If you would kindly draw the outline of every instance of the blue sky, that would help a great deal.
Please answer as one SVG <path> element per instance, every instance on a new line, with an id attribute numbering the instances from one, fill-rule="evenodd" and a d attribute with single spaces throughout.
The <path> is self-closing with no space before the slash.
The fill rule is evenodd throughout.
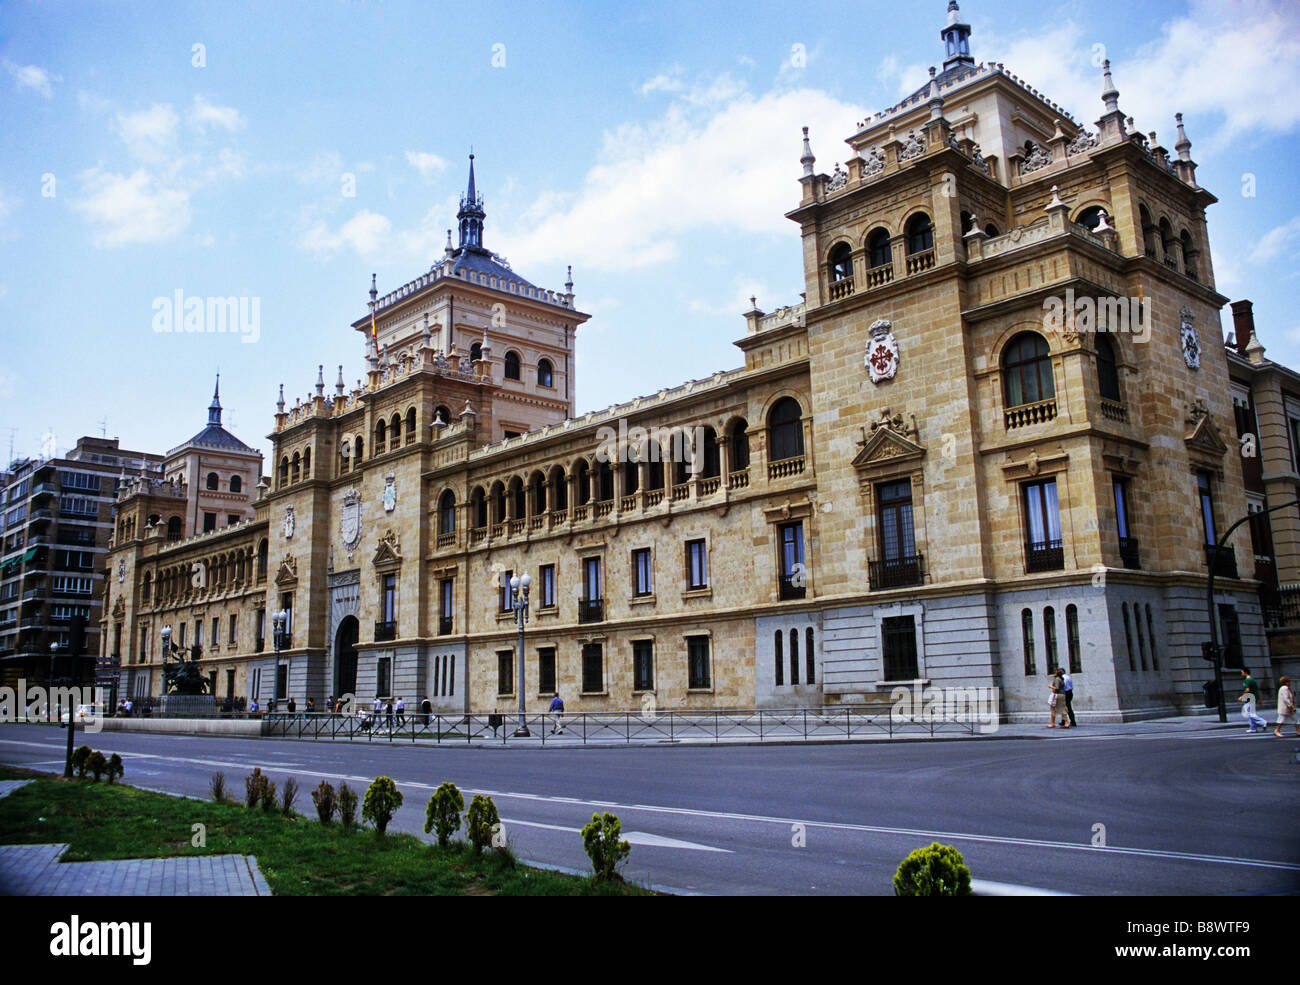
<path id="1" fill-rule="evenodd" d="M 440 255 L 473 148 L 488 215 L 484 241 L 533 283 L 559 289 L 572 263 L 578 307 L 594 315 L 577 339 L 579 413 L 742 363 L 737 340 L 751 293 L 765 311 L 797 300 L 803 283 L 797 227 L 782 216 L 797 203 L 801 125 L 810 126 L 819 169 L 830 172 L 855 121 L 894 102 L 940 62 L 945 0 L 810 7 L 785 3 L 546 4 L 373 2 L 153 3 L 9 3 L 0 8 L 0 120 L 0 453 L 36 454 L 49 430 L 61 451 L 102 425 L 128 447 L 163 451 L 201 429 L 218 367 L 229 426 L 265 451 L 279 382 L 289 401 L 310 391 L 321 363 L 331 386 L 341 362 L 350 386 L 363 373 L 362 342 L 348 325 L 363 314 L 372 270 L 384 292 L 423 272 Z M 976 60 L 999 61 L 1089 125 L 1101 114 L 1097 52 L 1111 59 L 1122 110 L 1172 148 L 1174 112 L 1183 111 L 1200 182 L 1221 199 L 1208 214 L 1219 291 L 1252 300 L 1268 356 L 1300 368 L 1300 318 L 1294 304 L 1300 248 L 1300 194 L 1295 181 L 1300 105 L 1300 5 L 1290 2 L 965 2 Z M 260 338 L 252 345 L 233 334 L 156 334 L 154 299 L 184 295 L 259 298 Z"/>

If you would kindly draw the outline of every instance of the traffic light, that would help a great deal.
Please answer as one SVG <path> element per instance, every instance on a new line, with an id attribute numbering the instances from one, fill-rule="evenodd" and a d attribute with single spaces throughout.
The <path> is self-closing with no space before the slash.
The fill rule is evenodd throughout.
<path id="1" fill-rule="evenodd" d="M 1209 641 L 1202 642 L 1202 658 L 1210 662 L 1211 664 L 1218 665 L 1220 656 L 1221 648 Z"/>

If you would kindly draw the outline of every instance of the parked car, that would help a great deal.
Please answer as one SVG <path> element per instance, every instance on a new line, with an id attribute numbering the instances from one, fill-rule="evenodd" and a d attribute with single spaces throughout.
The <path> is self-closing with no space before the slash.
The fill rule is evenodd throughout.
<path id="1" fill-rule="evenodd" d="M 100 716 L 95 704 L 82 704 L 76 706 L 75 711 L 76 719 L 77 723 L 83 723 L 88 720 L 96 719 Z M 66 727 L 69 721 L 69 712 L 63 712 L 61 719 L 61 727 Z"/>

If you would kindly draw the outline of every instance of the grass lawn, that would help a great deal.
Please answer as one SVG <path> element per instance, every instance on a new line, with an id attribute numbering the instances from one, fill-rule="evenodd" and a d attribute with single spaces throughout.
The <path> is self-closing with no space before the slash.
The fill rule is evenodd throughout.
<path id="1" fill-rule="evenodd" d="M 489 852 L 475 858 L 461 842 L 445 850 L 407 834 L 389 834 L 380 839 L 373 830 L 345 832 L 338 823 L 326 826 L 315 820 L 309 792 L 302 788 L 296 804 L 313 813 L 311 821 L 302 816 L 288 818 L 235 804 L 197 801 L 89 780 L 66 781 L 50 775 L 0 766 L 0 779 L 35 779 L 33 783 L 0 800 L 0 844 L 68 843 L 67 861 L 77 861 L 231 853 L 255 855 L 261 871 L 275 895 L 653 895 L 650 891 L 625 883 L 598 884 L 587 878 L 534 869 Z M 192 846 L 194 824 L 206 825 L 206 847 Z"/>

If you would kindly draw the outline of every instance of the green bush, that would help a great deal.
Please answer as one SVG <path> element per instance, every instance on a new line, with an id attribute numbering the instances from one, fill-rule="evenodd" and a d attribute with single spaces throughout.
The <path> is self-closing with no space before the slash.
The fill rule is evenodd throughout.
<path id="1" fill-rule="evenodd" d="M 86 765 L 87 770 L 92 774 L 94 781 L 98 782 L 108 769 L 108 761 L 101 752 L 95 751 L 90 754 L 87 760 Z"/>
<path id="2" fill-rule="evenodd" d="M 340 820 L 346 831 L 350 832 L 354 830 L 356 826 L 358 799 L 355 792 L 350 789 L 345 782 L 340 788 L 338 794 L 338 812 Z"/>
<path id="3" fill-rule="evenodd" d="M 111 785 L 115 779 L 124 775 L 124 766 L 119 754 L 115 753 L 108 759 L 107 770 L 107 779 Z"/>
<path id="4" fill-rule="evenodd" d="M 213 774 L 210 783 L 210 790 L 213 801 L 217 803 L 224 803 L 226 799 L 226 794 L 225 777 L 224 772 L 219 771 Z"/>
<path id="5" fill-rule="evenodd" d="M 260 803 L 263 812 L 270 813 L 276 809 L 277 805 L 276 794 L 277 786 L 274 782 L 270 781 L 268 777 L 264 777 L 261 790 Z"/>
<path id="6" fill-rule="evenodd" d="M 87 762 L 92 753 L 92 749 L 88 746 L 82 745 L 75 749 L 72 755 L 72 765 L 78 777 L 85 777 Z"/>
<path id="7" fill-rule="evenodd" d="M 595 879 L 604 881 L 618 878 L 616 871 L 617 866 L 625 860 L 630 852 L 630 843 L 620 840 L 621 824 L 616 815 L 606 812 L 600 815 L 594 814 L 592 820 L 582 830 L 584 848 L 592 863 Z"/>
<path id="8" fill-rule="evenodd" d="M 385 776 L 380 776 L 370 786 L 366 792 L 362 809 L 362 820 L 371 822 L 375 827 L 378 834 L 382 836 L 397 809 L 401 807 L 404 797 L 391 779 Z"/>
<path id="9" fill-rule="evenodd" d="M 337 808 L 337 800 L 334 787 L 323 779 L 311 793 L 312 799 L 317 811 L 319 820 L 323 824 L 330 824 Z"/>
<path id="10" fill-rule="evenodd" d="M 495 827 L 500 821 L 498 810 L 490 797 L 476 793 L 466 815 L 468 837 L 475 853 L 479 853 L 490 844 Z"/>
<path id="11" fill-rule="evenodd" d="M 246 798 L 246 806 L 250 809 L 254 807 L 262 800 L 264 788 L 268 781 L 267 777 L 261 772 L 260 768 L 254 768 L 253 772 L 245 778 Z"/>
<path id="12" fill-rule="evenodd" d="M 445 848 L 449 845 L 452 834 L 460 828 L 460 814 L 465 808 L 463 796 L 454 783 L 447 781 L 439 786 L 431 797 L 426 808 L 425 833 L 436 831 L 438 845 Z"/>
<path id="13" fill-rule="evenodd" d="M 971 896 L 971 874 L 960 852 L 954 847 L 934 842 L 927 847 L 914 850 L 902 862 L 893 878 L 896 896 Z"/>

